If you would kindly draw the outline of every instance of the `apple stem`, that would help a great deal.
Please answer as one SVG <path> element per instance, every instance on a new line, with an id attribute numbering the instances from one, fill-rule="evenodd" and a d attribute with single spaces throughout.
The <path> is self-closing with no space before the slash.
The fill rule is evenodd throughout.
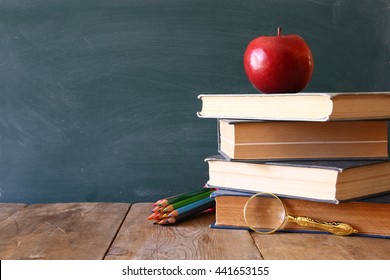
<path id="1" fill-rule="evenodd" d="M 277 36 L 279 37 L 281 35 L 281 31 L 282 31 L 281 27 L 278 27 L 277 30 Z"/>

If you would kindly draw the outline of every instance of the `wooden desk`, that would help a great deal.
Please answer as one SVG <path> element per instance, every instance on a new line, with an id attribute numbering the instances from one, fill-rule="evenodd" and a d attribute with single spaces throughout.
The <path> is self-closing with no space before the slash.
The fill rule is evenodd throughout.
<path id="1" fill-rule="evenodd" d="M 72 203 L 50 204 L 0 204 L 0 259 L 143 259 L 181 259 L 186 260 L 199 259 L 203 260 L 212 259 L 266 259 L 377 259 L 390 260 L 390 240 L 364 237 L 343 237 L 326 234 L 287 234 L 259 235 L 247 231 L 211 229 L 209 225 L 214 219 L 214 214 L 210 213 L 172 226 L 157 226 L 146 220 L 151 208 L 151 203 L 138 203 L 133 205 L 125 203 Z"/>

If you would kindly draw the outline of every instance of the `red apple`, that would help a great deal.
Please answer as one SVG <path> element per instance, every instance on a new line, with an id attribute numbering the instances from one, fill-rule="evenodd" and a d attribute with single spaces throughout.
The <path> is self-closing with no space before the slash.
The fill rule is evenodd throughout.
<path id="1" fill-rule="evenodd" d="M 310 80 L 312 75 L 314 65 L 311 50 L 304 40 L 299 35 L 281 35 L 281 29 L 279 26 L 277 36 L 263 36 L 256 38 L 249 43 L 244 54 L 244 66 L 247 77 L 256 89 L 264 93 L 294 93 L 302 91 L 306 87 Z"/>

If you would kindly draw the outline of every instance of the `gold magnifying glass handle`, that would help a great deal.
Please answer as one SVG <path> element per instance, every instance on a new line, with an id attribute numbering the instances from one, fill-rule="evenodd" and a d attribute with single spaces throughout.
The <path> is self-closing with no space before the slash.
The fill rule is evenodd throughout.
<path id="1" fill-rule="evenodd" d="M 296 217 L 289 215 L 287 217 L 287 221 L 289 222 L 293 222 L 299 225 L 306 227 L 313 227 L 325 230 L 333 234 L 338 235 L 348 235 L 357 233 L 358 231 L 347 224 L 342 222 L 324 222 L 315 220 L 308 217 L 304 217 L 300 216 Z"/>

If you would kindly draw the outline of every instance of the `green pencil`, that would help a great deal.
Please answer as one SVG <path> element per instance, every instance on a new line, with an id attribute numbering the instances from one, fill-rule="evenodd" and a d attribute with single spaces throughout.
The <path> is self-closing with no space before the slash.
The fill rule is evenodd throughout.
<path id="1" fill-rule="evenodd" d="M 190 198 L 196 195 L 210 191 L 210 188 L 201 188 L 185 193 L 184 193 L 177 195 L 164 199 L 161 200 L 157 202 L 157 205 L 161 207 L 165 207 L 169 205 L 185 199 Z"/>
<path id="2" fill-rule="evenodd" d="M 199 194 L 173 203 L 164 208 L 163 212 L 168 212 L 173 211 L 173 210 L 183 206 L 194 202 L 207 197 L 215 190 L 213 189 L 208 189 L 208 191 Z"/>
<path id="3" fill-rule="evenodd" d="M 215 206 L 215 202 L 214 198 L 212 198 L 208 197 L 185 206 L 181 207 L 176 210 L 172 211 L 167 217 L 162 217 L 164 218 L 160 220 L 159 224 L 162 225 L 172 224 L 186 219 L 194 216 L 200 213 L 203 213 L 209 211 L 214 210 Z M 174 211 L 180 211 L 178 210 L 182 209 L 181 213 L 177 213 Z M 170 214 L 175 213 L 172 215 Z"/>

